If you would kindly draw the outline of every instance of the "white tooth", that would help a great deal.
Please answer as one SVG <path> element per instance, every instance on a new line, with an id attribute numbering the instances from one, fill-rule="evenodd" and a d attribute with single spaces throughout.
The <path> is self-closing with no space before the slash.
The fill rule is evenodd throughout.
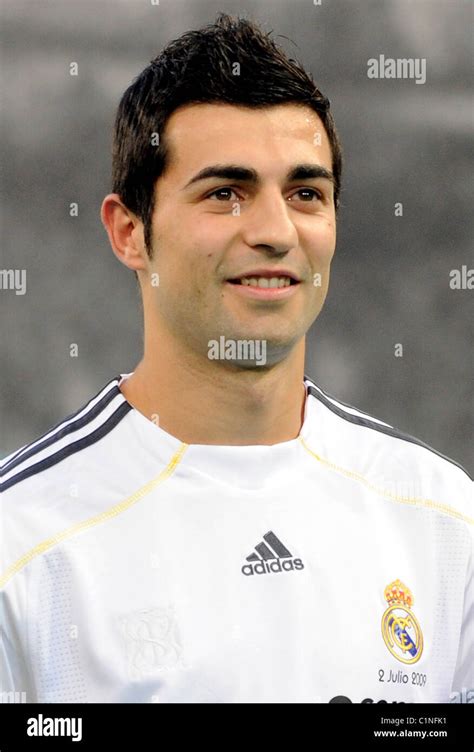
<path id="1" fill-rule="evenodd" d="M 274 277 L 270 278 L 262 277 L 255 278 L 257 277 L 245 277 L 240 279 L 241 284 L 249 286 L 264 288 L 276 288 L 289 286 L 291 283 L 291 279 L 287 277 Z"/>

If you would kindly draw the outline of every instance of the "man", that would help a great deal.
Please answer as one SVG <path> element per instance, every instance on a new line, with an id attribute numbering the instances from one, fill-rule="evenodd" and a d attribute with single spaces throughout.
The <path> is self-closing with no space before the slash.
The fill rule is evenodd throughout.
<path id="1" fill-rule="evenodd" d="M 127 89 L 118 108 L 113 149 L 113 192 L 104 199 L 101 216 L 117 258 L 138 276 L 144 309 L 144 355 L 134 372 L 112 379 L 89 403 L 37 441 L 8 457 L 3 466 L 2 650 L 4 691 L 25 693 L 28 702 L 448 702 L 471 697 L 473 683 L 473 515 L 470 478 L 462 468 L 414 438 L 326 394 L 304 373 L 305 335 L 323 307 L 336 240 L 336 213 L 340 192 L 341 150 L 328 102 L 301 67 L 286 56 L 254 23 L 220 14 L 215 24 L 173 41 Z"/>

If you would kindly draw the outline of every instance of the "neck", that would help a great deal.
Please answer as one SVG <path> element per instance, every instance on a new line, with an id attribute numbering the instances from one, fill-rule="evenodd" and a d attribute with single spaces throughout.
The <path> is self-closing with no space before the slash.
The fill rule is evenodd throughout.
<path id="1" fill-rule="evenodd" d="M 132 406 L 160 426 L 163 430 L 188 444 L 247 445 L 269 445 L 295 439 L 299 434 L 303 421 L 305 404 L 304 371 L 305 339 L 301 339 L 285 360 L 268 369 L 240 369 L 227 363 L 220 363 L 196 356 L 171 339 L 160 337 L 146 343 L 144 356 L 131 377 L 121 384 L 121 391 Z"/>

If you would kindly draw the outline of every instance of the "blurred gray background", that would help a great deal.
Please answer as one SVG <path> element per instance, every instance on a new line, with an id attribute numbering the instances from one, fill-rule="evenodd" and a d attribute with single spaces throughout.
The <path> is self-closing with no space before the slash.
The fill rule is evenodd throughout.
<path id="1" fill-rule="evenodd" d="M 162 0 L 155 6 L 148 0 L 2 0 L 1 86 L 3 151 L 1 268 L 27 269 L 27 293 L 1 290 L 1 457 L 35 438 L 83 404 L 115 375 L 133 370 L 142 353 L 141 314 L 135 278 L 114 257 L 99 217 L 100 202 L 110 189 L 110 153 L 112 125 L 119 98 L 126 87 L 168 41 L 214 20 L 217 10 L 248 15 L 273 33 L 278 42 L 311 71 L 319 87 L 330 99 L 346 156 L 337 246 L 327 304 L 309 333 L 306 371 L 329 393 L 419 438 L 473 471 L 472 439 L 473 291 L 450 289 L 450 271 L 472 264 L 472 162 L 468 161 L 473 129 L 472 82 L 472 3 L 464 0 L 362 0 L 323 0 L 319 7 L 309 0 Z M 367 60 L 380 55 L 396 58 L 426 58 L 426 84 L 420 85 L 413 80 L 367 79 Z M 69 217 L 69 203 L 79 202 L 79 217 Z M 68 75 L 72 60 L 79 64 L 78 77 Z M 394 216 L 394 203 L 403 202 L 403 217 Z M 394 357 L 394 344 L 403 344 L 403 358 Z M 70 343 L 78 344 L 79 357 L 70 357 Z"/>

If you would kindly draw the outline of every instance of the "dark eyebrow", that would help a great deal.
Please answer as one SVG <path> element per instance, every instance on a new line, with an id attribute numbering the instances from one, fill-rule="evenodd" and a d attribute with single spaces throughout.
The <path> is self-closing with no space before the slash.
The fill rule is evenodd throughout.
<path id="1" fill-rule="evenodd" d="M 250 183 L 256 185 L 261 181 L 256 170 L 242 166 L 229 164 L 230 165 L 216 164 L 204 168 L 197 173 L 184 187 L 184 189 L 197 182 L 212 178 L 217 178 Z M 319 178 L 323 178 L 327 179 L 335 186 L 335 180 L 334 175 L 331 171 L 320 165 L 307 163 L 295 165 L 287 174 L 286 178 L 288 182 Z"/>

